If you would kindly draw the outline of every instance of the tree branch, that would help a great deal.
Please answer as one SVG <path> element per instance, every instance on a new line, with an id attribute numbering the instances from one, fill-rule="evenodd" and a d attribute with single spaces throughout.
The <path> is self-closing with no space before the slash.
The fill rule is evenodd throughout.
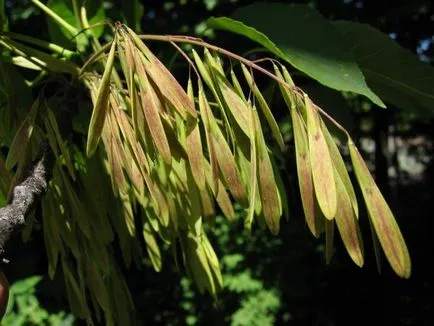
<path id="1" fill-rule="evenodd" d="M 0 209 L 0 255 L 4 254 L 4 247 L 12 235 L 24 226 L 29 212 L 40 199 L 47 190 L 48 184 L 48 173 L 50 170 L 48 166 L 49 159 L 48 147 L 44 147 L 40 156 L 30 167 L 26 176 L 23 181 L 14 188 L 12 199 L 8 205 Z"/>

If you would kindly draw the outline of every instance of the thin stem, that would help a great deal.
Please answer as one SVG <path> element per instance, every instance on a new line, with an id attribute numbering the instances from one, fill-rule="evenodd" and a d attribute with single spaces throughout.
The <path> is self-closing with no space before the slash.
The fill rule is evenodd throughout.
<path id="1" fill-rule="evenodd" d="M 169 42 L 179 42 L 191 44 L 200 46 L 214 51 L 224 55 L 232 58 L 243 63 L 247 66 L 259 71 L 274 80 L 286 86 L 295 91 L 300 91 L 300 89 L 296 87 L 292 86 L 288 84 L 283 80 L 277 77 L 265 69 L 245 58 L 232 52 L 206 42 L 201 39 L 191 37 L 172 35 L 139 35 L 140 38 L 144 40 L 149 40 Z"/>
<path id="2" fill-rule="evenodd" d="M 247 66 L 260 72 L 267 76 L 278 83 L 279 83 L 286 87 L 300 97 L 305 93 L 301 89 L 288 83 L 282 79 L 248 59 L 245 58 L 232 52 L 208 43 L 201 39 L 193 37 L 176 35 L 139 35 L 139 38 L 143 40 L 158 41 L 174 43 L 182 43 L 195 45 L 203 47 L 219 53 L 243 63 Z M 349 135 L 345 128 L 341 125 L 319 106 L 315 105 L 315 108 L 324 116 L 331 121 L 334 125 L 348 136 Z M 81 73 L 83 72 L 88 64 L 93 62 L 100 53 L 95 53 L 85 64 L 81 69 Z M 105 44 L 100 50 L 105 51 L 109 48 L 110 44 Z"/>
<path id="3" fill-rule="evenodd" d="M 108 50 L 111 45 L 111 42 L 108 42 L 100 48 L 84 63 L 79 72 L 79 77 L 83 75 L 87 68 L 87 67 L 93 63 Z"/>
<path id="4" fill-rule="evenodd" d="M 94 34 L 88 29 L 90 29 L 90 25 L 88 21 L 87 15 L 87 11 L 84 5 L 84 3 L 80 8 L 80 20 L 81 20 L 85 35 L 91 38 L 93 44 L 94 50 L 95 51 L 102 47 L 100 43 L 99 43 L 98 39 L 94 37 Z"/>
<path id="5" fill-rule="evenodd" d="M 180 42 L 199 46 L 204 47 L 234 59 L 243 63 L 247 66 L 260 72 L 277 82 L 287 87 L 298 95 L 302 95 L 304 92 L 300 88 L 292 86 L 283 80 L 268 71 L 255 63 L 243 57 L 232 52 L 219 47 L 208 43 L 201 39 L 186 36 L 168 35 L 138 35 L 143 40 L 150 40 L 170 42 Z M 316 109 L 324 116 L 332 122 L 339 129 L 343 132 L 348 136 L 349 135 L 345 128 L 341 125 L 319 106 L 315 105 Z"/>
<path id="6" fill-rule="evenodd" d="M 350 138 L 350 136 L 346 129 L 333 118 L 326 112 L 321 108 L 319 106 L 312 102 L 315 108 L 324 116 L 330 121 L 340 130 L 349 138 Z"/>
<path id="7" fill-rule="evenodd" d="M 75 54 L 76 53 L 56 44 L 35 38 L 26 35 L 10 32 L 4 32 L 3 34 L 8 37 L 41 47 L 54 52 L 64 57 L 69 58 Z"/>
<path id="8" fill-rule="evenodd" d="M 90 33 L 90 37 L 94 51 L 99 51 L 102 47 L 98 39 L 95 35 L 90 29 L 90 25 L 87 16 L 87 11 L 84 5 L 85 4 L 83 4 L 80 9 L 80 13 L 81 19 L 83 26 L 86 31 L 85 34 L 88 35 L 90 31 Z M 119 75 L 115 69 L 112 72 L 112 76 L 115 83 L 117 87 L 122 88 L 122 84 L 121 79 Z M 105 61 L 105 57 L 103 60 L 105 65 L 106 59 Z M 113 40 L 116 41 L 116 38 Z"/>
<path id="9" fill-rule="evenodd" d="M 174 42 L 170 42 L 187 61 L 193 69 L 195 72 L 198 78 L 200 78 L 200 75 L 196 68 L 196 67 L 192 61 L 184 51 Z"/>
<path id="10" fill-rule="evenodd" d="M 37 85 L 44 77 L 48 75 L 47 71 L 46 70 L 42 70 L 38 75 L 36 78 L 31 81 L 26 80 L 25 82 L 27 86 L 31 88 Z"/>
<path id="11" fill-rule="evenodd" d="M 77 1 L 78 0 L 72 0 L 73 10 L 76 22 L 81 29 L 83 26 L 83 24 L 80 18 L 80 14 L 79 7 Z"/>
<path id="12" fill-rule="evenodd" d="M 78 32 L 76 28 L 67 22 L 56 13 L 49 8 L 38 0 L 31 0 L 31 2 L 37 6 L 61 26 L 67 30 L 72 36 L 74 36 L 79 33 Z"/>

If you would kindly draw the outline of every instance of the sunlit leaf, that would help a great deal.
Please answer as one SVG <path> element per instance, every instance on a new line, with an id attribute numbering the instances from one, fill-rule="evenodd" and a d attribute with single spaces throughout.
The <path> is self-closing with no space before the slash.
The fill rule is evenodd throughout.
<path id="1" fill-rule="evenodd" d="M 247 215 L 245 219 L 244 225 L 246 229 L 250 231 L 254 216 L 255 211 L 256 193 L 258 187 L 257 174 L 258 176 L 257 165 L 258 161 L 257 157 L 256 142 L 256 119 L 253 106 L 250 109 L 250 120 L 249 129 L 251 130 L 250 141 L 250 174 L 249 187 L 250 191 L 249 196 L 249 205 Z"/>
<path id="2" fill-rule="evenodd" d="M 145 56 L 146 60 L 144 63 L 146 70 L 150 77 L 157 86 L 159 91 L 162 93 L 173 106 L 178 113 L 185 119 L 189 115 L 193 117 L 197 117 L 197 113 L 191 101 L 184 90 L 170 72 L 152 53 L 131 29 L 127 28 L 129 33 L 132 37 L 135 44 Z"/>
<path id="3" fill-rule="evenodd" d="M 367 208 L 370 220 L 377 235 L 382 248 L 393 270 L 401 277 L 408 278 L 411 273 L 411 263 L 407 247 L 404 240 L 397 223 L 389 207 L 373 179 L 363 159 L 352 141 L 349 138 L 348 145 L 355 173 L 363 195 Z"/>
<path id="4" fill-rule="evenodd" d="M 218 193 L 218 181 L 217 183 L 218 175 L 218 165 L 216 157 L 216 151 L 212 136 L 211 135 L 210 120 L 209 113 L 210 111 L 209 104 L 205 96 L 202 84 L 201 82 L 198 83 L 199 87 L 199 105 L 202 122 L 204 126 L 205 134 L 207 145 L 209 160 L 211 166 L 211 170 L 212 182 L 209 184 L 213 191 L 213 192 Z"/>
<path id="5" fill-rule="evenodd" d="M 314 193 L 313 182 L 311 165 L 309 153 L 309 146 L 306 128 L 298 112 L 294 106 L 291 110 L 291 114 L 293 126 L 294 137 L 298 180 L 301 198 L 306 221 L 310 230 L 315 237 L 319 237 L 319 233 L 317 217 L 315 213 L 315 203 L 316 199 Z"/>
<path id="6" fill-rule="evenodd" d="M 141 87 L 140 92 L 142 103 L 141 108 L 143 109 L 143 113 L 154 143 L 157 149 L 164 159 L 166 163 L 170 166 L 172 158 L 169 145 L 160 116 L 161 108 L 161 104 L 156 92 L 148 79 L 143 62 L 144 57 L 135 51 L 134 55 L 137 72 Z"/>
<path id="7" fill-rule="evenodd" d="M 217 256 L 206 234 L 204 234 L 203 239 L 203 245 L 206 256 L 207 257 L 210 268 L 216 282 L 216 287 L 218 292 L 223 286 L 223 279 L 221 273 L 219 261 Z"/>
<path id="8" fill-rule="evenodd" d="M 88 135 L 88 139 L 86 149 L 87 156 L 92 156 L 96 149 L 98 145 L 101 135 L 105 120 L 106 115 L 109 108 L 108 105 L 109 101 L 110 85 L 110 78 L 114 63 L 116 44 L 116 39 L 114 39 L 111 46 L 106 65 L 101 81 L 98 91 L 89 127 Z"/>
<path id="9" fill-rule="evenodd" d="M 336 170 L 337 174 L 340 178 L 351 201 L 352 206 L 354 210 L 355 216 L 358 217 L 358 204 L 354 189 L 344 162 L 336 143 L 324 123 L 321 123 L 321 127 L 326 141 L 329 149 L 332 162 Z"/>
<path id="10" fill-rule="evenodd" d="M 187 153 L 193 176 L 199 189 L 202 191 L 204 190 L 206 185 L 204 169 L 203 162 L 204 158 L 203 153 L 202 144 L 199 126 L 199 121 L 195 119 L 191 118 L 187 120 L 186 129 L 186 149 Z M 188 88 L 187 93 L 192 102 L 194 102 L 193 85 L 192 87 L 191 79 L 189 79 L 188 84 Z"/>
<path id="11" fill-rule="evenodd" d="M 241 65 L 243 73 L 246 79 L 249 86 L 253 92 L 257 100 L 258 104 L 262 111 L 271 129 L 274 138 L 282 151 L 284 150 L 284 142 L 278 125 L 264 97 L 257 86 L 252 77 L 251 74 L 245 66 L 246 65 Z"/>
<path id="12" fill-rule="evenodd" d="M 320 208 L 327 219 L 333 219 L 335 215 L 337 207 L 337 200 L 333 166 L 329 150 L 320 125 L 320 118 L 317 111 L 306 94 L 305 96 L 305 104 L 307 120 L 307 129 L 309 144 L 309 154 L 311 162 L 313 180 L 315 192 Z"/>

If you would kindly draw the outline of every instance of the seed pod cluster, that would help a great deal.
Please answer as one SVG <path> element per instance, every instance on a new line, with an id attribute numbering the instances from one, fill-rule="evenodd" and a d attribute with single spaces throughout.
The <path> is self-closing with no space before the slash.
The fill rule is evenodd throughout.
<path id="1" fill-rule="evenodd" d="M 90 92 L 93 108 L 87 135 L 86 157 L 82 157 L 79 149 L 68 145 L 69 139 L 63 139 L 56 120 L 55 110 L 48 102 L 37 100 L 16 134 L 5 162 L 0 161 L 0 170 L 10 169 L 16 165 L 23 166 L 24 154 L 30 141 L 38 141 L 39 129 L 43 129 L 56 159 L 53 177 L 43 203 L 44 222 L 43 227 L 49 263 L 49 276 L 53 277 L 58 266 L 62 267 L 69 299 L 75 314 L 91 322 L 91 310 L 108 324 L 131 324 L 133 303 L 124 279 L 115 260 L 113 246 L 119 246 L 125 265 L 140 264 L 146 254 L 150 265 L 157 271 L 161 271 L 163 251 L 171 245 L 175 262 L 180 248 L 186 272 L 195 280 L 200 292 L 207 291 L 214 296 L 224 286 L 218 260 L 207 231 L 214 222 L 214 216 L 220 212 L 231 222 L 236 219 L 235 204 L 242 209 L 245 229 L 251 230 L 257 226 L 267 228 L 273 234 L 280 233 L 282 215 L 288 215 L 288 198 L 285 185 L 275 159 L 286 147 L 280 128 L 272 113 L 271 106 L 255 81 L 255 74 L 245 65 L 225 69 L 219 55 L 206 50 L 202 56 L 193 49 L 189 61 L 193 72 L 184 88 L 141 39 L 128 27 L 117 25 L 115 35 L 106 57 L 99 55 L 88 62 L 87 67 L 102 58 L 105 65 L 101 75 L 83 73 L 81 77 Z M 274 74 L 291 118 L 300 195 L 307 226 L 315 237 L 325 236 L 327 263 L 332 258 L 334 235 L 339 234 L 351 259 L 360 267 L 364 262 L 363 244 L 359 226 L 359 204 L 344 160 L 333 136 L 327 128 L 320 110 L 307 95 L 295 87 L 286 67 L 274 65 Z M 352 165 L 366 205 L 377 249 L 381 247 L 395 272 L 404 279 L 410 277 L 411 265 L 405 242 L 394 218 L 355 145 L 346 133 Z M 114 82 L 114 70 L 125 79 L 121 86 Z M 38 113 L 42 118 L 41 128 L 36 125 Z M 142 244 L 146 245 L 146 250 L 140 250 Z"/>

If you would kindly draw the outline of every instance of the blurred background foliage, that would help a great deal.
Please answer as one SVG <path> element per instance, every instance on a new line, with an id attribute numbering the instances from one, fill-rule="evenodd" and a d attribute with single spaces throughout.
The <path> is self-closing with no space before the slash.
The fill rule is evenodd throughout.
<path id="1" fill-rule="evenodd" d="M 337 242 L 333 262 L 327 267 L 323 258 L 323 244 L 310 236 L 302 216 L 298 192 L 294 191 L 290 200 L 291 216 L 278 238 L 258 229 L 250 236 L 244 233 L 242 224 L 227 226 L 219 216 L 210 238 L 221 260 L 225 283 L 224 289 L 216 300 L 207 295 L 200 295 L 188 277 L 177 270 L 170 255 L 165 255 L 164 268 L 160 273 L 155 273 L 152 268 L 141 270 L 130 269 L 125 272 L 138 312 L 138 324 L 163 325 L 363 325 L 370 323 L 396 325 L 434 325 L 434 310 L 432 297 L 434 282 L 430 267 L 434 248 L 430 240 L 432 227 L 434 171 L 432 162 L 433 138 L 432 118 L 410 110 L 402 111 L 392 107 L 386 110 L 379 109 L 362 97 L 347 94 L 343 97 L 302 75 L 297 75 L 294 81 L 322 106 L 334 109 L 332 115 L 350 129 L 365 151 L 365 157 L 374 169 L 377 181 L 396 215 L 409 247 L 413 262 L 413 274 L 410 280 L 399 280 L 388 267 L 379 276 L 372 252 L 367 252 L 365 268 L 361 269 L 351 263 L 342 244 Z M 252 58 L 261 57 L 261 48 L 247 39 L 231 34 L 208 29 L 205 22 L 210 16 L 230 16 L 233 11 L 255 1 L 241 0 L 122 1 L 110 0 L 101 2 L 107 19 L 124 21 L 138 32 L 157 34 L 185 34 L 206 38 L 223 47 Z M 18 237 L 8 255 L 13 262 L 4 267 L 12 285 L 12 298 L 3 325 L 69 325 L 77 323 L 69 313 L 64 286 L 60 277 L 49 282 L 42 232 L 33 232 L 31 237 L 24 245 Z M 326 1 L 289 1 L 316 7 L 327 19 L 344 19 L 371 24 L 419 56 L 420 60 L 432 63 L 434 56 L 434 3 L 429 0 L 410 1 L 330 0 Z M 50 27 L 42 13 L 26 0 L 5 1 L 10 30 L 49 40 Z M 179 62 L 172 52 L 155 43 L 155 53 L 175 71 Z M 276 104 L 274 112 L 280 120 L 287 139 L 292 137 L 285 110 L 279 111 Z M 295 173 L 293 150 L 288 150 L 287 181 L 291 181 Z M 40 230 L 40 211 L 37 211 L 33 229 Z M 101 28 L 102 35 L 110 35 L 107 28 Z M 68 1 L 48 1 L 60 5 Z M 59 39 L 59 43 L 67 44 L 68 40 Z M 100 2 L 93 0 L 98 10 Z"/>

